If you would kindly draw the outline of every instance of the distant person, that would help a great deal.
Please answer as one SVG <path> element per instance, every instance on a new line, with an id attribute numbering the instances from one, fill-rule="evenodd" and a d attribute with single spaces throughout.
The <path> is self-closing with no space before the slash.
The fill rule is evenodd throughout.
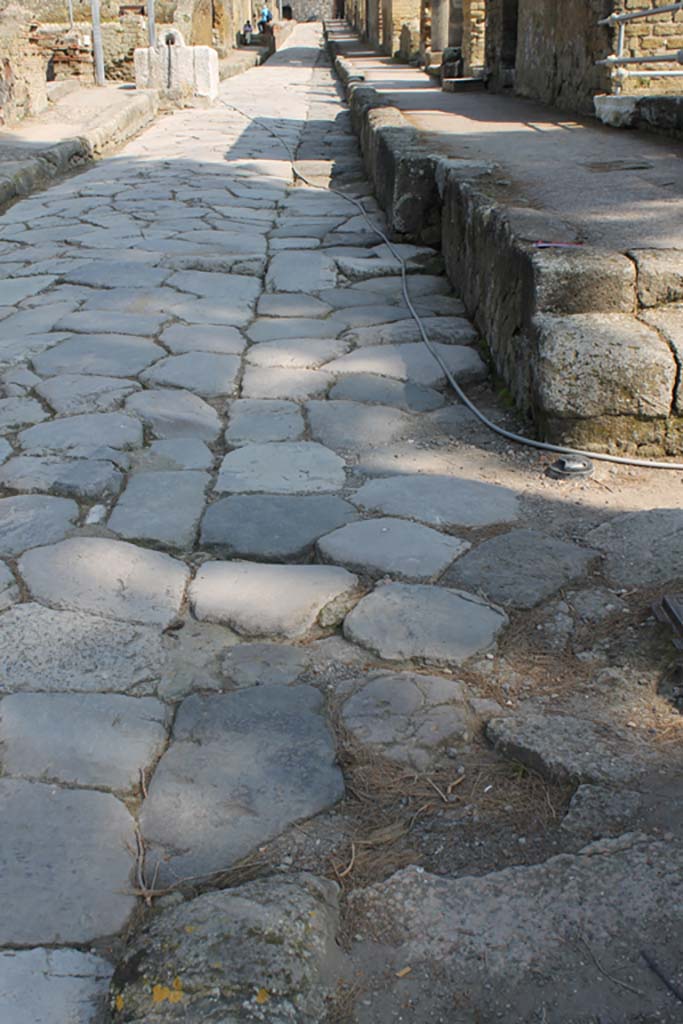
<path id="1" fill-rule="evenodd" d="M 244 44 L 248 46 L 251 44 L 252 36 L 254 31 L 250 20 L 248 19 L 244 24 L 242 32 Z"/>
<path id="2" fill-rule="evenodd" d="M 262 8 L 258 24 L 259 33 L 264 33 L 268 25 L 272 22 L 273 18 L 272 13 L 265 2 Z"/>

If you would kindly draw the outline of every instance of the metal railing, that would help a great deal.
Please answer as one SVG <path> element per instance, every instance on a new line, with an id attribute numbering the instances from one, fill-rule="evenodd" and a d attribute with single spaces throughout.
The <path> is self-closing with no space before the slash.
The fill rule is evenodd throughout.
<path id="1" fill-rule="evenodd" d="M 683 70 L 678 70 L 649 68 L 638 70 L 627 70 L 626 65 L 669 63 L 677 63 L 683 66 L 683 50 L 638 57 L 624 56 L 625 38 L 625 24 L 630 21 L 655 15 L 683 11 L 683 0 L 663 6 L 650 8 L 632 12 L 613 13 L 599 21 L 597 25 L 617 28 L 617 40 L 616 53 L 595 63 L 598 65 L 611 67 L 616 95 L 620 93 L 625 80 L 630 77 L 683 77 Z"/>

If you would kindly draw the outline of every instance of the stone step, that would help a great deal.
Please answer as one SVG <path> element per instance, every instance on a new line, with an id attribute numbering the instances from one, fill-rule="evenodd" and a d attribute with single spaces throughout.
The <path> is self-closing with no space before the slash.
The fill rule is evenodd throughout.
<path id="1" fill-rule="evenodd" d="M 449 93 L 456 93 L 482 90 L 486 88 L 486 84 L 484 78 L 476 76 L 467 76 L 458 78 L 446 78 L 442 80 L 442 91 Z"/>

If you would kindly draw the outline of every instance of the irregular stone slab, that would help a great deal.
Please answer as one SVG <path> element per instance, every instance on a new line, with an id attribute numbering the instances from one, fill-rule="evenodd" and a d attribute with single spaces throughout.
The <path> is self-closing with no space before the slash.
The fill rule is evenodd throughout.
<path id="1" fill-rule="evenodd" d="M 177 1019 L 193 1024 L 225 1024 L 229 1021 L 264 1021 L 263 1006 L 272 1021 L 296 1020 L 298 1024 L 317 1024 L 325 1018 L 327 998 L 333 993 L 343 956 L 335 940 L 338 926 L 337 886 L 307 874 L 248 882 L 237 889 L 208 893 L 156 915 L 146 929 L 132 942 L 116 972 L 111 996 L 125 1008 L 126 1020 L 134 1024 L 160 1024 Z M 158 979 L 156 991 L 167 998 L 151 1002 L 147 978 Z"/>
<path id="2" fill-rule="evenodd" d="M 344 634 L 348 639 L 365 647 L 387 660 L 422 659 L 436 664 L 460 665 L 471 656 L 492 646 L 498 633 L 508 622 L 504 613 L 471 594 L 439 587 L 391 583 L 381 586 L 360 601 L 344 621 Z"/>
<path id="3" fill-rule="evenodd" d="M 397 266 L 395 262 L 390 274 L 369 280 L 358 281 L 352 285 L 350 290 L 362 293 L 366 292 L 377 293 L 386 296 L 395 296 L 398 301 L 402 301 L 402 294 L 401 279 L 397 272 Z M 451 285 L 447 277 L 443 275 L 427 274 L 410 274 L 408 281 L 408 291 L 411 298 L 435 294 L 451 294 Z"/>
<path id="4" fill-rule="evenodd" d="M 140 377 L 144 382 L 153 386 L 184 388 L 188 391 L 204 397 L 215 397 L 232 394 L 236 387 L 241 364 L 238 356 L 199 352 L 194 352 L 163 359 Z"/>
<path id="5" fill-rule="evenodd" d="M 55 282 L 56 277 L 45 275 L 37 275 L 27 278 L 14 279 L 4 278 L 0 283 L 0 305 L 12 306 L 19 303 L 26 298 L 42 291 Z"/>
<path id="6" fill-rule="evenodd" d="M 648 749 L 631 732 L 590 720 L 566 715 L 525 712 L 517 712 L 514 716 L 490 719 L 486 728 L 487 737 L 496 748 L 507 757 L 528 765 L 548 778 L 562 782 L 581 782 L 607 784 L 622 783 L 632 780 L 653 765 L 652 748 Z"/>
<path id="7" fill-rule="evenodd" d="M 342 565 L 355 572 L 372 576 L 391 576 L 415 582 L 429 582 L 440 576 L 453 560 L 469 548 L 469 544 L 461 539 L 443 534 L 422 525 L 391 518 L 379 518 L 348 524 L 318 540 L 316 547 L 322 561 Z"/>
<path id="8" fill-rule="evenodd" d="M 326 364 L 326 369 L 333 374 L 348 374 L 369 373 L 430 387 L 442 386 L 446 381 L 446 376 L 429 350 L 423 343 L 406 343 L 398 345 L 392 344 L 370 346 L 355 350 Z M 434 343 L 434 347 L 447 367 L 460 383 L 479 382 L 487 377 L 486 367 L 475 350 L 464 346 Z"/>
<path id="9" fill-rule="evenodd" d="M 479 593 L 500 604 L 529 609 L 551 595 L 569 582 L 584 574 L 597 557 L 597 552 L 568 543 L 534 530 L 519 529 L 502 534 L 482 543 L 451 567 L 445 581 L 450 585 L 462 586 Z"/>
<path id="10" fill-rule="evenodd" d="M 276 366 L 292 368 L 317 368 L 348 351 L 350 344 L 341 340 L 329 338 L 322 339 L 284 340 L 251 345 L 247 353 L 247 362 L 255 366 Z"/>
<path id="11" fill-rule="evenodd" d="M 136 456 L 136 464 L 138 469 L 150 471 L 177 470 L 202 470 L 209 469 L 213 463 L 213 454 L 204 442 L 197 438 L 191 437 L 181 437 L 165 440 L 156 440 Z"/>
<path id="12" fill-rule="evenodd" d="M 43 376 L 53 376 L 61 374 L 88 374 L 118 377 L 134 377 L 163 356 L 164 350 L 152 342 L 142 338 L 120 334 L 79 334 L 67 339 L 34 357 L 33 361 L 36 371 Z"/>
<path id="13" fill-rule="evenodd" d="M 209 352 L 238 355 L 242 353 L 246 345 L 246 341 L 237 328 L 226 325 L 202 325 L 196 324 L 188 325 L 174 324 L 162 333 L 160 340 L 176 355 L 192 352 Z"/>
<path id="14" fill-rule="evenodd" d="M 461 747 L 471 742 L 478 724 L 477 718 L 468 702 L 468 694 L 462 683 L 454 679 L 410 673 L 383 674 L 371 678 L 345 702 L 342 713 L 343 723 L 358 743 L 373 748 L 389 759 L 423 770 L 431 766 L 446 747 Z"/>
<path id="15" fill-rule="evenodd" d="M 260 298 L 257 305 L 257 314 L 261 317 L 295 317 L 300 318 L 323 317 L 332 311 L 332 307 L 318 298 L 300 293 L 265 293 Z"/>
<path id="16" fill-rule="evenodd" d="M 41 947 L 29 950 L 9 950 L 0 952 L 0 1001 L 7 1024 L 60 1024 L 67 1021 L 74 1024 L 96 1024 L 105 1011 L 108 990 L 113 968 L 108 962 L 100 957 L 73 949 L 47 949 Z"/>
<path id="17" fill-rule="evenodd" d="M 319 622 L 325 625 L 334 625 L 342 619 L 356 595 L 357 578 L 343 568 L 314 565 L 285 565 L 244 562 L 206 562 L 200 569 L 190 588 L 190 600 L 193 612 L 198 619 L 228 625 L 241 635 L 289 639 L 304 636 Z"/>
<path id="18" fill-rule="evenodd" d="M 133 820 L 123 804 L 111 795 L 87 790 L 63 790 L 47 784 L 4 778 L 0 780 L 0 816 L 3 822 L 3 841 L 0 845 L 0 898 L 3 908 L 0 924 L 0 942 L 3 946 L 63 943 L 86 943 L 118 932 L 125 926 L 135 905 L 135 897 L 130 893 L 132 860 L 127 848 L 135 848 Z M 76 863 L 87 866 L 87 871 L 73 871 Z"/>
<path id="19" fill-rule="evenodd" d="M 192 547 L 205 503 L 205 494 L 210 478 L 207 473 L 196 471 L 158 471 L 136 474 L 130 477 L 125 490 L 117 502 L 108 522 L 109 529 L 128 540 L 156 543 L 177 550 L 185 550 Z"/>
<path id="20" fill-rule="evenodd" d="M 336 450 L 356 449 L 386 444 L 414 433 L 417 428 L 417 420 L 403 412 L 387 406 L 370 406 L 355 402 L 326 400 L 309 402 L 306 406 L 312 437 L 316 440 Z"/>
<path id="21" fill-rule="evenodd" d="M 643 803 L 644 796 L 634 790 L 617 790 L 600 785 L 582 784 L 577 789 L 570 802 L 568 810 L 560 824 L 564 831 L 587 839 L 600 838 L 606 835 L 623 833 L 634 820 Z"/>
<path id="22" fill-rule="evenodd" d="M 152 690 L 163 670 L 164 658 L 159 631 L 148 627 L 118 622 L 76 612 L 54 610 L 35 603 L 22 603 L 5 612 L 0 619 L 0 692 L 36 691 L 59 692 L 71 691 L 78 692 Z"/>
<path id="23" fill-rule="evenodd" d="M 67 415 L 112 411 L 120 406 L 128 396 L 139 389 L 140 385 L 132 381 L 106 376 L 79 374 L 66 374 L 50 378 L 39 383 L 36 390 L 58 414 Z"/>
<path id="24" fill-rule="evenodd" d="M 610 581 L 616 585 L 625 587 L 634 586 L 644 587 L 662 584 L 679 576 L 679 566 L 683 557 L 683 510 L 676 508 L 663 508 L 627 513 L 615 517 L 587 534 L 585 541 L 605 554 L 604 570 Z"/>
<path id="25" fill-rule="evenodd" d="M 94 499 L 117 494 L 122 486 L 123 476 L 110 461 L 83 458 L 68 460 L 53 456 L 18 456 L 9 460 L 0 470 L 0 486 L 23 493 L 50 493 L 61 496 L 88 499 Z"/>
<path id="26" fill-rule="evenodd" d="M 412 319 L 397 320 L 383 325 L 360 327 L 345 332 L 344 338 L 352 342 L 357 348 L 387 344 L 415 343 L 421 342 L 421 335 L 416 322 Z M 451 345 L 469 345 L 476 341 L 478 333 L 468 319 L 460 317 L 433 317 L 427 316 L 422 318 L 423 325 L 431 341 Z"/>
<path id="27" fill-rule="evenodd" d="M 205 297 L 205 302 L 183 303 L 176 294 L 174 308 L 180 316 L 193 308 L 205 311 L 205 322 L 230 324 L 236 326 L 241 326 L 249 322 L 254 307 L 261 290 L 261 282 L 247 275 L 205 273 L 200 271 L 181 271 L 172 275 L 168 282 L 170 286 Z"/>
<path id="28" fill-rule="evenodd" d="M 15 556 L 28 549 L 62 540 L 72 529 L 79 516 L 79 508 L 74 501 L 62 498 L 36 495 L 20 495 L 0 499 L 0 556 Z"/>
<path id="29" fill-rule="evenodd" d="M 140 772 L 153 764 L 163 751 L 166 741 L 166 727 L 170 712 L 166 705 L 150 697 L 135 698 L 113 694 L 62 694 L 16 693 L 0 701 L 0 758 L 5 774 L 43 781 L 57 781 L 64 784 L 115 790 L 130 790 L 140 785 Z"/>
<path id="30" fill-rule="evenodd" d="M 343 327 L 337 323 L 330 321 L 322 321 L 318 319 L 294 318 L 272 318 L 260 317 L 255 319 L 246 331 L 247 336 L 253 343 L 262 343 L 281 340 L 299 340 L 309 338 L 334 338 L 341 333 Z M 282 295 L 273 297 L 286 297 Z"/>
<path id="31" fill-rule="evenodd" d="M 404 383 L 390 379 L 370 374 L 357 374 L 342 377 L 332 388 L 329 394 L 330 399 L 391 406 L 410 412 L 425 412 L 440 408 L 444 403 L 444 397 L 435 390 L 408 382 Z"/>
<path id="32" fill-rule="evenodd" d="M 279 399 L 303 400 L 324 397 L 334 379 L 332 375 L 321 370 L 291 369 L 276 367 L 257 367 L 246 365 L 242 382 L 242 396 L 246 398 Z"/>
<path id="33" fill-rule="evenodd" d="M 374 285 L 376 279 L 381 279 L 396 272 L 399 266 L 398 261 L 387 254 L 386 258 L 371 257 L 367 258 L 357 257 L 338 257 L 336 262 L 340 272 L 351 282 L 362 282 L 367 281 Z M 411 278 L 422 270 L 428 271 L 441 269 L 442 265 L 438 254 L 433 252 L 428 262 L 407 260 L 408 268 Z"/>
<path id="34" fill-rule="evenodd" d="M 20 596 L 19 589 L 13 574 L 7 565 L 0 563 L 0 611 L 3 611 L 10 607 L 18 601 Z"/>
<path id="35" fill-rule="evenodd" d="M 215 487 L 216 492 L 265 492 L 275 494 L 326 492 L 339 490 L 345 483 L 344 460 L 327 448 L 313 442 L 284 442 L 276 444 L 250 444 L 229 453 L 224 457 Z"/>
<path id="36" fill-rule="evenodd" d="M 238 495 L 220 500 L 209 506 L 202 522 L 201 546 L 219 555 L 264 561 L 286 562 L 308 560 L 315 541 L 324 534 L 356 519 L 355 509 L 345 501 L 332 495 L 308 495 L 302 496 L 265 494 L 261 495 Z"/>
<path id="37" fill-rule="evenodd" d="M 168 555 L 138 547 L 121 541 L 90 537 L 68 539 L 52 546 L 39 548 L 26 553 L 19 561 L 19 571 L 34 598 L 56 608 L 65 608 L 123 620 L 166 626 L 175 618 L 182 602 L 189 572 L 185 566 Z"/>
<path id="38" fill-rule="evenodd" d="M 275 685 L 255 687 L 228 694 L 190 697 L 181 704 L 174 726 L 172 744 L 155 771 L 140 817 L 143 834 L 152 854 L 161 858 L 161 875 L 166 879 L 212 872 L 226 868 L 280 832 L 292 822 L 309 817 L 340 800 L 344 791 L 341 773 L 335 762 L 334 742 L 323 716 L 324 706 L 320 693 L 309 686 L 285 687 Z"/>
<path id="39" fill-rule="evenodd" d="M 234 446 L 252 443 L 260 443 L 298 440 L 304 432 L 305 427 L 301 409 L 296 403 L 287 401 L 247 399 L 239 399 L 230 402 L 228 408 L 229 424 L 224 436 L 227 443 Z"/>
<path id="40" fill-rule="evenodd" d="M 220 419 L 216 410 L 198 396 L 181 390 L 160 389 L 144 391 L 133 395 L 126 401 L 126 410 L 138 416 L 158 439 L 174 439 L 184 437 L 195 437 L 207 442 L 215 440 L 220 431 Z"/>
<path id="41" fill-rule="evenodd" d="M 159 269 L 144 265 L 139 262 L 106 260 L 89 263 L 70 272 L 64 276 L 64 280 L 70 283 L 110 289 L 119 287 L 134 288 L 149 288 L 161 285 L 169 274 L 168 270 Z"/>
<path id="42" fill-rule="evenodd" d="M 103 445 L 116 449 L 125 449 L 141 446 L 143 439 L 143 431 L 139 420 L 123 413 L 92 413 L 65 417 L 38 424 L 19 433 L 19 441 L 23 449 L 37 453 L 55 451 L 65 451 L 81 446 L 94 446 Z"/>
<path id="43" fill-rule="evenodd" d="M 672 898 L 671 883 L 683 870 L 683 856 L 680 845 L 633 834 L 589 845 L 576 856 L 562 855 L 533 866 L 512 867 L 480 877 L 444 878 L 410 867 L 377 884 L 351 893 L 348 900 L 355 930 L 371 940 L 358 946 L 357 965 L 367 978 L 367 964 L 379 965 L 359 1004 L 359 1024 L 385 1024 L 405 1013 L 406 985 L 393 977 L 407 964 L 420 964 L 420 977 L 410 987 L 411 1010 L 416 1020 L 453 1019 L 453 992 L 466 992 L 469 1018 L 510 1024 L 531 1024 L 542 1006 L 552 1024 L 565 1024 L 597 1016 L 604 1020 L 629 1021 L 641 1016 L 666 1019 L 671 1009 L 670 995 L 642 961 L 640 949 L 658 949 L 665 934 L 678 934 L 680 919 L 678 901 Z M 623 985 L 606 984 L 604 971 L 612 977 L 630 980 Z M 595 952 L 601 967 L 586 952 L 586 942 Z"/>
<path id="44" fill-rule="evenodd" d="M 0 431 L 7 432 L 41 422 L 47 418 L 48 414 L 37 400 L 19 397 L 0 398 Z"/>
<path id="45" fill-rule="evenodd" d="M 56 329 L 66 331 L 78 333 L 97 333 L 102 332 L 121 333 L 146 337 L 151 337 L 156 334 L 167 317 L 162 313 L 156 313 L 138 314 L 113 311 L 102 311 L 84 310 L 69 314 L 56 323 Z"/>
<path id="46" fill-rule="evenodd" d="M 520 509 L 517 495 L 502 486 L 445 476 L 424 474 L 388 477 L 369 481 L 356 492 L 352 500 L 359 507 L 370 511 L 416 519 L 429 525 L 444 527 L 464 526 L 469 527 L 488 526 L 512 521 L 518 517 Z"/>
<path id="47" fill-rule="evenodd" d="M 321 253 L 304 251 L 296 254 L 295 258 L 286 253 L 279 253 L 271 258 L 266 277 L 266 290 L 273 292 L 302 292 L 307 294 L 336 286 L 337 271 L 335 262 L 332 258 Z"/>
<path id="48" fill-rule="evenodd" d="M 286 685 L 296 682 L 309 666 L 308 648 L 263 642 L 237 644 L 226 651 L 221 661 L 221 669 L 227 683 L 237 688 L 259 685 Z"/>

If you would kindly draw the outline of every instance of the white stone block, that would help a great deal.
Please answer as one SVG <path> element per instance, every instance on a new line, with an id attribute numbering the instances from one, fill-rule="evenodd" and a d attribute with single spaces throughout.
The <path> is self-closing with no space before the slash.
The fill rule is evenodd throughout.
<path id="1" fill-rule="evenodd" d="M 217 52 L 212 47 L 206 46 L 197 46 L 192 48 L 194 55 L 194 91 L 197 96 L 207 97 L 212 100 L 217 97 L 219 86 L 219 69 Z"/>
<path id="2" fill-rule="evenodd" d="M 625 96 L 605 95 L 596 95 L 594 99 L 595 112 L 598 119 L 609 126 L 620 128 L 634 127 L 637 120 L 637 103 L 638 97 L 630 95 Z"/>

